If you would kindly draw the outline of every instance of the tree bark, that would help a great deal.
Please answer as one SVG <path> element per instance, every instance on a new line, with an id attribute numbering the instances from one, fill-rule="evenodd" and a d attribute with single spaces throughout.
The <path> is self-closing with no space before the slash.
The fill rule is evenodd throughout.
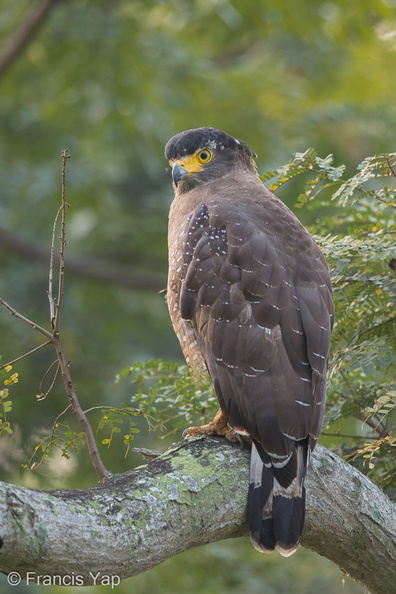
<path id="1" fill-rule="evenodd" d="M 246 507 L 250 453 L 247 448 L 231 444 L 222 438 L 195 438 L 178 444 L 148 464 L 121 475 L 116 475 L 101 485 L 87 490 L 61 490 L 41 491 L 0 483 L 0 570 L 5 573 L 17 572 L 29 582 L 52 583 L 50 576 L 58 576 L 58 583 L 65 585 L 88 585 L 106 579 L 118 580 L 138 574 L 185 550 L 211 542 L 247 534 Z M 389 594 L 396 590 L 396 507 L 379 488 L 357 470 L 323 447 L 318 446 L 313 453 L 307 479 L 307 515 L 302 544 L 329 559 L 375 594 Z"/>

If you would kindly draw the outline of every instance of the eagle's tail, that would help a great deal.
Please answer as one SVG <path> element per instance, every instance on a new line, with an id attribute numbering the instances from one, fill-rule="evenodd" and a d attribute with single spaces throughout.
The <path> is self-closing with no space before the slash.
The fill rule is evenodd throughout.
<path id="1" fill-rule="evenodd" d="M 259 444 L 253 443 L 251 456 L 250 479 L 248 502 L 249 523 L 252 543 L 258 551 L 269 553 L 273 551 L 276 546 L 283 556 L 289 556 L 296 551 L 303 530 L 305 513 L 305 492 L 304 481 L 308 460 L 308 452 L 307 439 L 297 443 L 290 457 L 281 462 L 277 462 L 266 454 Z"/>

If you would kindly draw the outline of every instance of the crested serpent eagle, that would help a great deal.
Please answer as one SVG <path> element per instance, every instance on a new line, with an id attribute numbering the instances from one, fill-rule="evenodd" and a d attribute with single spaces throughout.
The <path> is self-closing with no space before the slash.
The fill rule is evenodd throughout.
<path id="1" fill-rule="evenodd" d="M 171 166 L 175 196 L 169 214 L 169 271 L 167 297 L 171 319 L 187 362 L 194 374 L 209 373 L 215 389 L 221 409 L 212 423 L 200 428 L 189 428 L 187 437 L 199 434 L 248 435 L 252 441 L 248 509 L 251 540 L 258 551 L 271 552 L 276 546 L 282 555 L 288 556 L 296 550 L 304 524 L 305 498 L 304 482 L 310 453 L 319 437 L 325 404 L 327 367 L 330 338 L 334 314 L 329 272 L 323 255 L 312 237 L 289 209 L 263 185 L 256 172 L 255 155 L 245 143 L 217 129 L 205 127 L 186 131 L 176 135 L 166 144 L 165 155 Z"/>

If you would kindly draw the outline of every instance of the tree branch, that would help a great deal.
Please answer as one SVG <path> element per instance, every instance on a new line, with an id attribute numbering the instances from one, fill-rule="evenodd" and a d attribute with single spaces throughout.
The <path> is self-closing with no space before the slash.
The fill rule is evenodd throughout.
<path id="1" fill-rule="evenodd" d="M 0 77 L 2 76 L 32 39 L 39 28 L 44 22 L 50 11 L 60 0 L 40 0 L 34 4 L 26 18 L 16 30 L 7 43 L 0 56 Z"/>
<path id="2" fill-rule="evenodd" d="M 61 206 L 56 215 L 53 230 L 50 259 L 49 282 L 48 296 L 50 307 L 50 321 L 52 329 L 52 333 L 33 322 L 18 312 L 0 297 L 0 305 L 4 306 L 11 314 L 46 336 L 54 347 L 56 351 L 59 368 L 61 372 L 65 390 L 73 412 L 83 431 L 90 458 L 101 483 L 112 474 L 105 467 L 101 459 L 97 446 L 93 431 L 88 419 L 79 402 L 70 371 L 69 363 L 66 358 L 63 345 L 60 337 L 59 326 L 60 315 L 63 298 L 64 280 L 64 254 L 66 242 L 66 210 L 69 205 L 65 202 L 66 180 L 66 164 L 70 156 L 67 150 L 62 151 Z M 54 250 L 56 227 L 59 214 L 61 214 L 61 228 L 59 258 L 58 291 L 56 303 L 53 294 L 53 280 Z"/>
<path id="3" fill-rule="evenodd" d="M 180 443 L 147 465 L 108 480 L 105 484 L 86 490 L 36 491 L 0 483 L 0 521 L 2 542 L 0 568 L 5 573 L 16 571 L 31 580 L 38 575 L 78 575 L 85 585 L 93 583 L 93 576 L 100 572 L 124 579 L 150 569 L 172 556 L 193 547 L 220 540 L 247 534 L 246 507 L 250 452 L 221 438 L 197 438 Z M 328 558 L 375 594 L 388 594 L 394 589 L 396 560 L 396 507 L 379 488 L 358 471 L 324 448 L 318 445 L 313 454 L 307 482 L 307 518 L 302 544 Z"/>
<path id="4" fill-rule="evenodd" d="M 166 279 L 161 277 L 136 270 L 132 268 L 120 265 L 116 262 L 94 257 L 75 257 L 65 255 L 65 262 L 68 272 L 73 273 L 86 278 L 90 278 L 94 280 L 102 281 L 136 290 L 151 291 L 161 291 L 166 285 Z M 35 241 L 23 238 L 0 227 L 0 246 L 7 248 L 27 259 L 38 262 L 42 262 L 48 267 L 49 247 L 41 245 Z M 59 255 L 54 254 L 54 265 L 59 264 Z"/>
<path id="5" fill-rule="evenodd" d="M 21 314 L 1 298 L 0 299 L 0 305 L 4 306 L 8 310 L 10 314 L 28 325 L 35 330 L 36 330 L 42 334 L 52 342 L 52 334 L 48 331 L 42 327 Z"/>
<path id="6" fill-rule="evenodd" d="M 62 376 L 64 387 L 73 412 L 83 431 L 88 450 L 91 460 L 100 482 L 106 480 L 111 474 L 104 465 L 101 459 L 94 434 L 90 423 L 79 402 L 71 375 L 68 361 L 66 360 L 63 345 L 58 334 L 53 334 L 52 343 L 54 345 L 57 355 Z"/>
<path id="7" fill-rule="evenodd" d="M 66 192 L 66 167 L 67 161 L 70 157 L 66 148 L 61 154 L 62 160 L 61 187 L 61 230 L 59 254 L 58 290 L 58 293 L 54 317 L 51 317 L 51 322 L 55 336 L 59 334 L 59 328 L 60 316 L 64 294 L 64 283 L 65 261 L 66 233 L 66 210 L 69 206 L 66 202 L 65 198 Z M 50 285 L 50 301 L 54 302 L 52 295 L 52 282 Z M 54 251 L 52 247 L 51 252 L 51 267 L 53 264 L 53 255 Z M 50 266 L 50 276 L 52 276 L 52 270 Z M 52 244 L 54 244 L 54 234 L 53 236 Z"/>

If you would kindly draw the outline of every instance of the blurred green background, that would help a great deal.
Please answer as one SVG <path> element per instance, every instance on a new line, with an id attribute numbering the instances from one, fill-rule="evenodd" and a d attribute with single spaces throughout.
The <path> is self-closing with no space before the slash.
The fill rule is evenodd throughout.
<path id="1" fill-rule="evenodd" d="M 169 321 L 164 296 L 167 266 L 167 215 L 172 196 L 170 177 L 163 155 L 164 144 L 174 134 L 188 128 L 212 125 L 246 141 L 258 155 L 260 173 L 286 163 L 294 153 L 314 146 L 322 157 L 333 152 L 336 164 L 345 163 L 351 172 L 365 156 L 394 149 L 396 126 L 396 0 L 298 0 L 288 3 L 277 0 L 132 0 L 55 2 L 42 24 L 9 67 L 0 73 L 0 296 L 26 316 L 48 328 L 48 264 L 53 222 L 60 203 L 60 152 L 67 147 L 71 156 L 67 170 L 67 261 L 62 337 L 82 406 L 129 404 L 133 391 L 127 380 L 116 384 L 115 376 L 124 366 L 153 357 L 181 361 L 181 353 Z M 363 593 L 364 589 L 345 576 L 329 562 L 302 548 L 289 560 L 258 555 L 245 538 L 192 550 L 118 586 L 117 593 L 224 592 Z M 0 439 L 0 479 L 39 488 L 92 487 L 97 481 L 85 451 L 64 460 L 55 452 L 35 473 L 23 469 L 40 437 L 48 434 L 57 415 L 68 405 L 60 381 L 45 400 L 37 403 L 35 395 L 49 388 L 52 375 L 45 375 L 55 355 L 48 347 L 14 365 L 21 379 L 12 389 L 14 435 Z M 0 352 L 3 364 L 40 345 L 42 337 L 2 309 L 0 313 Z M 0 0 L 0 56 L 37 3 L 25 0 Z M 122 438 L 110 449 L 102 447 L 103 460 L 112 471 L 123 472 L 142 461 L 130 453 L 125 459 Z M 143 423 L 134 445 L 164 449 L 169 442 L 148 431 Z M 13 589 L 0 577 L 1 592 L 58 593 L 64 589 L 21 585 Z M 289 189 L 282 197 L 292 208 L 297 198 Z M 71 592 L 99 592 L 106 588 L 75 588 Z M 306 223 L 313 214 L 301 209 L 297 215 Z"/>

